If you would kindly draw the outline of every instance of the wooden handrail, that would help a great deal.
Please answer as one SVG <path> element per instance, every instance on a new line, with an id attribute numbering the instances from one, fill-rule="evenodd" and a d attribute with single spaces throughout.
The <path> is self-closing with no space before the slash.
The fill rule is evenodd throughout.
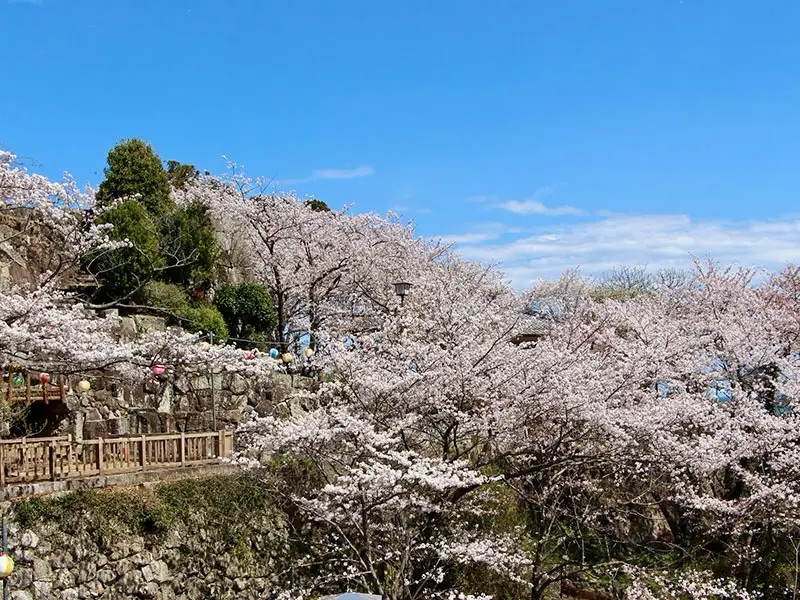
<path id="1" fill-rule="evenodd" d="M 43 437 L 29 437 L 6 439 L 0 439 L 0 444 L 7 445 L 19 444 L 24 442 L 29 444 L 35 442 L 46 442 L 71 441 L 71 435 L 65 435 L 67 436 Z"/>
<path id="2" fill-rule="evenodd" d="M 10 366 L 3 371 L 5 380 L 0 385 L 0 389 L 5 386 L 6 401 L 10 404 L 15 401 L 22 402 L 29 404 L 40 399 L 47 403 L 52 399 L 66 400 L 66 382 L 63 374 L 56 374 L 52 380 L 43 383 L 31 377 L 31 371 L 24 370 L 23 384 L 13 385 L 13 376 L 22 372 Z"/>
<path id="3" fill-rule="evenodd" d="M 78 442 L 67 436 L 43 438 L 21 438 L 9 440 L 0 440 L 0 486 L 12 483 L 88 477 L 103 474 L 112 474 L 156 469 L 173 468 L 212 463 L 231 455 L 235 440 L 233 431 L 222 431 L 145 435 L 89 439 Z"/>

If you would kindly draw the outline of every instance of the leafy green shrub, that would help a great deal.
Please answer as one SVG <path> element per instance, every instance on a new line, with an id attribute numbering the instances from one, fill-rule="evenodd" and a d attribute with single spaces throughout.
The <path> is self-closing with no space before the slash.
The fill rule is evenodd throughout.
<path id="1" fill-rule="evenodd" d="M 221 314 L 228 328 L 229 334 L 235 338 L 246 339 L 267 339 L 272 336 L 277 320 L 272 297 L 264 286 L 257 284 L 222 285 L 214 294 L 214 304 Z"/>
<path id="2" fill-rule="evenodd" d="M 215 337 L 221 341 L 228 337 L 228 331 L 224 319 L 218 310 L 212 306 L 198 306 L 185 309 L 181 315 L 187 320 L 181 324 L 188 332 L 196 332 L 201 331 L 207 333 L 213 333 Z"/>
<path id="3" fill-rule="evenodd" d="M 144 287 L 141 294 L 143 303 L 149 306 L 166 309 L 171 311 L 177 314 L 181 314 L 189 308 L 189 303 L 185 291 L 177 285 L 159 281 L 150 281 Z"/>

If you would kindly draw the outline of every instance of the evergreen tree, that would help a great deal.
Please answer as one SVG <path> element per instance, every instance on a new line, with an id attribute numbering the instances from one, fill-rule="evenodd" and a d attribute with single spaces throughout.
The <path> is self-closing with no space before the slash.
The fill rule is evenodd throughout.
<path id="1" fill-rule="evenodd" d="M 134 196 L 152 215 L 159 216 L 174 210 L 174 203 L 170 197 L 169 177 L 159 158 L 150 145 L 136 138 L 132 138 L 121 142 L 109 151 L 107 157 L 107 165 L 104 170 L 105 178 L 98 188 L 97 201 L 101 206 L 117 199 Z"/>

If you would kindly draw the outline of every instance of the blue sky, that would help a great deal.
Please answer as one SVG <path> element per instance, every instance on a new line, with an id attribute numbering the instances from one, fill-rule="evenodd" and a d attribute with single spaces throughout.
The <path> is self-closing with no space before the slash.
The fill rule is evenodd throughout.
<path id="1" fill-rule="evenodd" d="M 656 267 L 687 265 L 690 253 L 773 268 L 800 256 L 800 35 L 800 3 L 792 1 L 720 0 L 406 1 L 123 0 L 0 0 L 0 36 L 5 48 L 0 103 L 0 146 L 31 159 L 52 177 L 67 169 L 80 181 L 100 182 L 106 152 L 119 138 L 138 137 L 151 143 L 163 159 L 177 159 L 217 173 L 224 168 L 223 153 L 253 174 L 273 177 L 301 195 L 313 195 L 336 207 L 353 203 L 356 210 L 397 211 L 414 220 L 421 235 L 442 236 L 468 257 L 500 263 L 518 287 L 576 265 L 591 274 L 625 262 Z"/>

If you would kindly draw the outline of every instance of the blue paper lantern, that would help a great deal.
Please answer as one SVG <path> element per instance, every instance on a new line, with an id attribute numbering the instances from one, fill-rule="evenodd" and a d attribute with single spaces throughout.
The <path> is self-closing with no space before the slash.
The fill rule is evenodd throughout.
<path id="1" fill-rule="evenodd" d="M 278 358 L 279 354 L 279 352 L 276 348 L 272 348 L 269 352 L 270 357 L 274 359 Z"/>

